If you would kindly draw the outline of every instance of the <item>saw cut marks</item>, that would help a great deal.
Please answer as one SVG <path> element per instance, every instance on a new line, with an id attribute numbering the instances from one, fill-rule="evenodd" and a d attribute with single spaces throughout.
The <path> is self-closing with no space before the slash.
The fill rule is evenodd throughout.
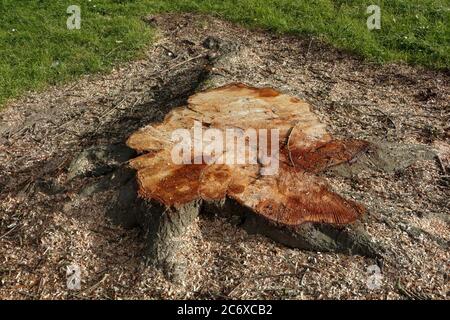
<path id="1" fill-rule="evenodd" d="M 198 93 L 190 97 L 187 106 L 172 110 L 161 123 L 149 125 L 134 133 L 127 141 L 128 146 L 142 154 L 131 161 L 130 166 L 136 170 L 140 198 L 156 201 L 168 207 L 179 207 L 194 201 L 214 201 L 229 198 L 255 213 L 281 225 L 296 226 L 306 222 L 316 222 L 341 225 L 353 222 L 363 214 L 364 210 L 362 206 L 335 193 L 318 175 L 329 167 L 353 160 L 360 153 L 366 151 L 369 145 L 366 141 L 352 139 L 336 140 L 326 131 L 325 125 L 320 122 L 308 103 L 270 88 L 255 88 L 242 84 L 231 84 L 226 86 Z M 176 144 L 171 137 L 175 130 L 184 129 L 195 137 L 195 123 L 200 123 L 203 130 L 217 129 L 225 133 L 228 128 L 243 132 L 249 129 L 268 131 L 268 150 L 277 143 L 275 158 L 278 164 L 276 173 L 268 175 L 262 174 L 262 170 L 267 169 L 268 163 L 261 163 L 259 156 L 256 162 L 242 164 L 210 163 L 206 157 L 199 157 L 193 152 L 187 156 L 191 163 L 177 165 L 172 159 L 172 151 Z M 221 154 L 214 154 L 215 158 L 225 158 L 233 149 L 227 145 Z M 271 140 L 270 132 L 275 129 L 279 131 L 278 141 Z M 258 136 L 256 145 L 260 144 L 261 136 Z M 250 154 L 250 148 L 246 148 L 246 155 Z M 191 145 L 196 143 L 192 138 Z"/>

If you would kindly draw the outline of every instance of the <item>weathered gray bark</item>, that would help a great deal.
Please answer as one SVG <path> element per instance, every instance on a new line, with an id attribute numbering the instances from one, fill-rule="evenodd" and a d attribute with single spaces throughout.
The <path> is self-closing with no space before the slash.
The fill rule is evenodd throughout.
<path id="1" fill-rule="evenodd" d="M 122 170 L 122 175 L 127 175 L 123 185 L 117 192 L 117 196 L 112 199 L 108 212 L 109 217 L 113 223 L 123 226 L 125 228 L 130 228 L 138 226 L 144 230 L 146 241 L 146 251 L 148 255 L 148 262 L 163 271 L 168 278 L 174 281 L 182 280 L 183 276 L 183 265 L 178 256 L 183 247 L 183 236 L 185 236 L 187 229 L 194 223 L 200 212 L 201 206 L 201 201 L 193 201 L 178 207 L 168 207 L 154 200 L 150 201 L 140 198 L 137 191 L 138 190 L 133 171 L 128 168 Z"/>
<path id="2" fill-rule="evenodd" d="M 270 221 L 259 215 L 257 215 L 250 209 L 242 206 L 232 199 L 227 199 L 223 202 L 205 203 L 203 212 L 218 213 L 230 217 L 230 221 L 235 221 L 250 234 L 261 234 L 277 242 L 292 248 L 296 248 L 309 251 L 330 252 L 337 252 L 365 256 L 371 258 L 380 257 L 383 252 L 383 248 L 375 243 L 364 230 L 359 222 L 357 222 L 343 226 L 318 223 L 305 223 L 299 226 L 294 227 L 284 226 Z"/>
<path id="3" fill-rule="evenodd" d="M 146 236 L 148 248 L 148 253 L 149 261 L 157 267 L 161 268 L 168 277 L 173 280 L 183 279 L 183 263 L 179 259 L 183 245 L 183 241 L 186 241 L 185 236 L 187 230 L 194 222 L 198 216 L 200 211 L 200 201 L 194 201 L 179 207 L 167 207 L 155 202 L 143 204 L 145 211 L 143 212 L 144 218 L 143 224 L 147 232 Z"/>

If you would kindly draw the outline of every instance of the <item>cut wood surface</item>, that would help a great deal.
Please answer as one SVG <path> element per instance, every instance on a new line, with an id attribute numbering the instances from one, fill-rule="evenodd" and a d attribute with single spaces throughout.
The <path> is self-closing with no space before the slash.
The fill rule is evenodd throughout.
<path id="1" fill-rule="evenodd" d="M 255 88 L 240 84 L 233 84 L 199 93 L 189 98 L 187 106 L 172 110 L 162 123 L 147 126 L 133 134 L 127 141 L 128 146 L 142 154 L 131 161 L 131 167 L 137 170 L 138 191 L 141 198 L 157 202 L 168 207 L 180 207 L 196 200 L 214 201 L 230 198 L 264 218 L 282 225 L 295 226 L 308 222 L 314 222 L 343 225 L 357 220 L 364 212 L 363 206 L 334 193 L 323 179 L 316 175 L 330 167 L 345 162 L 351 161 L 354 157 L 368 148 L 368 143 L 360 140 L 335 140 L 326 130 L 326 126 L 320 122 L 308 103 L 270 88 Z M 224 164 L 210 163 L 204 159 L 195 165 L 194 153 L 191 155 L 192 164 L 175 164 L 170 154 L 176 143 L 172 138 L 172 133 L 179 129 L 186 129 L 193 133 L 195 122 L 200 122 L 203 130 L 214 128 L 224 131 L 231 128 L 242 131 L 249 129 L 279 130 L 279 147 L 276 153 L 279 169 L 276 174 L 268 175 L 261 174 L 268 164 L 260 162 L 241 164 Z M 230 150 L 227 145 L 222 154 L 214 154 L 215 158 L 224 157 Z M 269 148 L 271 144 L 269 136 Z"/>

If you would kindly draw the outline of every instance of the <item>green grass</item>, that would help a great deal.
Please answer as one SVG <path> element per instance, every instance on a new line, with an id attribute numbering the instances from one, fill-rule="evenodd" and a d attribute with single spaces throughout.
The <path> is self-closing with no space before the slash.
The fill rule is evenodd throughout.
<path id="1" fill-rule="evenodd" d="M 48 85 L 72 80 L 83 74 L 109 71 L 114 64 L 136 58 L 152 40 L 152 30 L 142 22 L 141 17 L 149 13 L 169 11 L 192 11 L 215 14 L 250 27 L 260 27 L 274 32 L 315 36 L 340 48 L 348 50 L 375 62 L 402 61 L 441 70 L 450 68 L 450 0 L 238 0 L 27 0 L 1 0 L 0 8 L 0 105 L 4 104 L 7 99 L 18 96 L 26 90 L 39 90 Z M 379 4 L 382 9 L 382 30 L 369 31 L 366 26 L 366 7 L 371 4 Z M 66 30 L 67 15 L 66 10 L 71 3 L 81 6 L 81 30 Z"/>

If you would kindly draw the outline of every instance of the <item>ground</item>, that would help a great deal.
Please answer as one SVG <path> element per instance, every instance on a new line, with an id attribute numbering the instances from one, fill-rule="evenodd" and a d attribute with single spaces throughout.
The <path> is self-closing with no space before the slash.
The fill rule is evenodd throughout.
<path id="1" fill-rule="evenodd" d="M 95 298 L 116 299 L 198 298 L 353 299 L 435 298 L 446 299 L 448 295 L 449 190 L 448 186 L 449 154 L 449 74 L 401 64 L 372 64 L 313 39 L 250 31 L 213 17 L 189 14 L 174 14 L 146 18 L 146 22 L 158 28 L 154 44 L 140 60 L 115 68 L 110 74 L 84 77 L 78 81 L 37 93 L 30 93 L 9 103 L 0 116 L 0 298 L 37 299 Z M 138 229 L 126 230 L 112 224 L 105 216 L 112 190 L 94 190 L 97 182 L 116 173 L 107 171 L 93 176 L 68 179 L 71 161 L 90 146 L 122 144 L 133 131 L 151 122 L 160 120 L 173 107 L 183 105 L 188 96 L 199 90 L 231 83 L 240 82 L 255 86 L 269 86 L 306 100 L 314 106 L 314 111 L 336 137 L 351 137 L 392 145 L 406 160 L 399 163 L 386 162 L 386 168 L 351 167 L 329 171 L 324 176 L 336 191 L 365 205 L 368 211 L 363 221 L 364 230 L 386 251 L 380 260 L 353 255 L 302 251 L 285 247 L 262 236 L 249 234 L 224 218 L 204 214 L 189 233 L 184 244 L 191 255 L 184 258 L 190 275 L 184 283 L 171 283 L 161 272 L 146 264 L 143 233 Z M 80 265 L 82 278 L 81 291 L 71 291 L 66 288 L 66 267 L 72 264 Z M 381 267 L 382 284 L 373 290 L 368 287 L 368 266 Z M 421 157 L 419 149 L 433 155 Z"/>

